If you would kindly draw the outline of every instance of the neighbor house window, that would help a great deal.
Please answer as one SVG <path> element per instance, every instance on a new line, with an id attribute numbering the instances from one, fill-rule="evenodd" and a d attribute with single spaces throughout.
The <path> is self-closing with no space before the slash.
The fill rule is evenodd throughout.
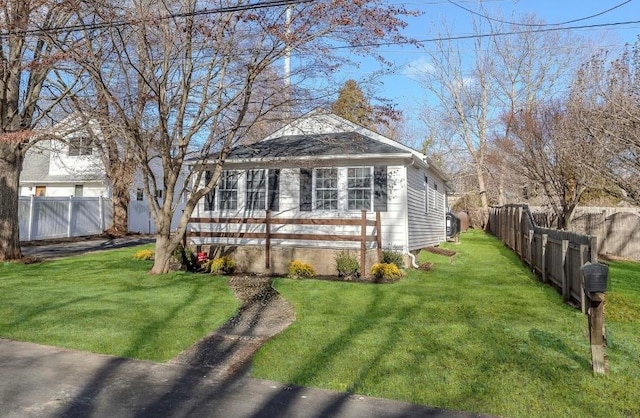
<path id="1" fill-rule="evenodd" d="M 372 186 L 372 172 L 371 167 L 358 167 L 356 168 L 347 168 L 347 195 L 348 209 L 351 210 L 371 210 Z"/>
<path id="2" fill-rule="evenodd" d="M 226 170 L 222 172 L 219 184 L 219 207 L 221 210 L 226 209 L 237 209 L 238 199 L 238 172 Z"/>
<path id="3" fill-rule="evenodd" d="M 159 199 L 162 199 L 163 197 L 163 190 L 161 189 L 157 189 L 155 192 L 155 197 Z"/>
<path id="4" fill-rule="evenodd" d="M 266 170 L 249 170 L 246 174 L 246 209 L 255 209 L 264 210 L 266 206 Z"/>
<path id="5" fill-rule="evenodd" d="M 75 185 L 74 196 L 77 197 L 83 197 L 83 185 Z"/>
<path id="6" fill-rule="evenodd" d="M 338 210 L 338 197 L 337 174 L 337 168 L 320 168 L 315 170 L 315 208 L 318 210 Z"/>
<path id="7" fill-rule="evenodd" d="M 136 200 L 139 201 L 143 201 L 144 195 L 143 189 L 141 188 L 137 188 L 136 193 Z"/>
<path id="8" fill-rule="evenodd" d="M 92 155 L 92 148 L 91 139 L 84 137 L 79 137 L 70 139 L 69 144 L 68 156 L 77 156 Z"/>

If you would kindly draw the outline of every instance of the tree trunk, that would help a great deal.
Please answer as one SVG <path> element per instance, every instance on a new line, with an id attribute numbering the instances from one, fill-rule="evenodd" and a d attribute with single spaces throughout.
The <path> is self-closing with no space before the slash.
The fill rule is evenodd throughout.
<path id="1" fill-rule="evenodd" d="M 20 147 L 15 144 L 7 143 L 0 143 L 0 251 L 0 260 L 16 260 L 22 258 L 20 246 L 18 209 L 19 203 L 19 179 L 22 168 L 22 155 Z"/>
<path id="2" fill-rule="evenodd" d="M 118 236 L 126 235 L 128 232 L 128 207 L 130 202 L 129 185 L 123 185 L 122 182 L 115 180 L 113 183 L 113 195 L 112 199 L 113 209 L 113 221 L 112 225 L 109 229 L 108 232 L 113 235 Z"/>
<path id="3" fill-rule="evenodd" d="M 484 229 L 487 225 L 488 215 L 488 200 L 487 196 L 486 187 L 483 174 L 482 169 L 477 163 L 476 165 L 476 170 L 479 188 L 479 192 L 481 201 L 482 208 L 481 217 L 481 222 Z"/>
<path id="4" fill-rule="evenodd" d="M 154 259 L 154 263 L 149 273 L 152 274 L 163 274 L 169 272 L 170 263 L 173 253 L 179 242 L 176 238 L 167 233 L 163 233 L 159 232 L 156 236 L 156 245 Z"/>

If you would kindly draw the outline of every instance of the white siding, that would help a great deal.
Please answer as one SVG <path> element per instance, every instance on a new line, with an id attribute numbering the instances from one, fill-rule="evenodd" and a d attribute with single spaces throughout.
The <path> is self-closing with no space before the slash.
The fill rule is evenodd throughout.
<path id="1" fill-rule="evenodd" d="M 387 171 L 387 212 L 381 212 L 382 248 L 406 249 L 406 233 L 405 229 L 406 219 L 404 207 L 405 195 L 405 171 L 403 166 L 388 166 Z M 295 168 L 280 169 L 279 210 L 271 214 L 272 218 L 335 219 L 361 219 L 361 210 L 351 211 L 345 209 L 334 211 L 299 211 L 300 194 L 299 169 Z M 205 218 L 210 217 L 242 218 L 265 217 L 266 210 L 244 210 L 245 191 L 244 176 L 241 176 L 238 187 L 238 211 L 204 211 L 204 199 L 199 202 L 192 216 Z M 271 233 L 288 233 L 325 235 L 329 234 L 344 235 L 360 234 L 360 226 L 275 225 L 271 226 Z M 190 224 L 190 230 L 195 231 L 238 232 L 264 232 L 264 225 L 250 224 L 241 225 L 237 224 Z M 308 241 L 289 240 L 272 240 L 273 245 L 291 245 L 336 248 L 359 248 L 360 244 L 355 242 Z M 234 238 L 192 238 L 194 244 L 216 243 L 238 245 L 264 244 L 263 240 Z M 346 187 L 346 179 L 339 175 L 339 187 Z M 375 213 L 370 210 L 367 215 L 368 220 L 375 220 Z M 367 235 L 374 235 L 374 227 L 370 226 L 367 230 Z M 346 201 L 342 200 L 340 204 L 341 209 L 346 207 Z M 346 194 L 341 194 L 340 199 L 345 199 Z M 369 243 L 372 249 L 376 243 Z"/>
<path id="2" fill-rule="evenodd" d="M 69 184 L 33 183 L 39 185 L 46 186 L 46 197 L 67 197 L 75 195 L 75 185 L 83 185 L 83 197 L 109 197 L 110 193 L 107 187 L 93 184 L 90 185 L 79 182 L 74 184 Z M 20 187 L 20 196 L 30 196 L 35 195 L 35 185 L 33 186 L 24 186 Z"/>
<path id="3" fill-rule="evenodd" d="M 436 245 L 446 239 L 446 217 L 444 187 L 442 180 L 437 178 L 432 172 L 425 172 L 414 167 L 408 167 L 408 203 L 407 207 L 408 213 L 408 232 L 409 250 L 416 250 L 429 246 Z M 428 179 L 428 196 L 429 200 L 427 209 L 425 199 L 425 175 Z M 433 187 L 437 185 L 437 190 Z"/>

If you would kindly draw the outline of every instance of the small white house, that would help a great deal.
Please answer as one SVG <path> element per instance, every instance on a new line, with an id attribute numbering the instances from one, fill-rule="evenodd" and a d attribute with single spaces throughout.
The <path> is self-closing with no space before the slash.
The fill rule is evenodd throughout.
<path id="1" fill-rule="evenodd" d="M 315 111 L 284 127 L 258 143 L 234 147 L 226 160 L 222 177 L 214 191 L 200 201 L 192 216 L 187 235 L 190 244 L 216 252 L 233 255 L 240 268 L 249 271 L 279 274 L 285 272 L 289 262 L 295 259 L 313 264 L 317 274 L 335 274 L 335 255 L 337 251 L 352 251 L 360 256 L 362 270 L 366 271 L 378 258 L 380 248 L 403 252 L 412 263 L 414 254 L 424 247 L 436 245 L 446 239 L 446 178 L 422 153 L 330 113 Z"/>

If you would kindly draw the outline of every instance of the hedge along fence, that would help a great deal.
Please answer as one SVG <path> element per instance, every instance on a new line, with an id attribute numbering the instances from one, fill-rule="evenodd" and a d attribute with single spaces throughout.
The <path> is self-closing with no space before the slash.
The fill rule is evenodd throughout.
<path id="1" fill-rule="evenodd" d="M 541 227 L 537 226 L 527 205 L 507 205 L 490 208 L 489 215 L 488 231 L 498 238 L 519 255 L 522 260 L 540 277 L 543 282 L 554 285 L 561 293 L 564 300 L 579 303 L 583 312 L 586 312 L 586 300 L 582 274 L 580 268 L 588 261 L 593 263 L 597 262 L 597 237 Z"/>

